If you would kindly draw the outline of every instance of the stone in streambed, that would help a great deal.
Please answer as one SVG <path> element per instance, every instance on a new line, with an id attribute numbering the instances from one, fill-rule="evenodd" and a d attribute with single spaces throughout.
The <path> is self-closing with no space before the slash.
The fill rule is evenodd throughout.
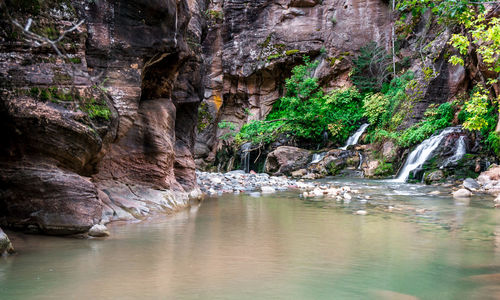
<path id="1" fill-rule="evenodd" d="M 5 255 L 14 253 L 14 249 L 8 237 L 3 231 L 0 227 L 0 255 Z"/>
<path id="2" fill-rule="evenodd" d="M 452 193 L 453 197 L 456 198 L 467 198 L 472 196 L 472 194 L 469 190 L 465 189 L 460 189 Z"/>
<path id="3" fill-rule="evenodd" d="M 364 210 L 358 210 L 357 212 L 356 210 L 356 215 L 362 215 L 363 216 L 368 214 L 368 212 Z"/>
<path id="4" fill-rule="evenodd" d="M 479 190 L 480 188 L 480 186 L 475 180 L 471 178 L 468 178 L 464 180 L 463 184 L 464 188 L 465 188 L 472 191 Z"/>
<path id="5" fill-rule="evenodd" d="M 110 235 L 110 234 L 106 226 L 101 224 L 95 224 L 97 225 L 92 226 L 89 231 L 88 234 L 89 236 L 96 237 L 106 237 Z"/>
<path id="6" fill-rule="evenodd" d="M 263 186 L 261 187 L 261 191 L 263 194 L 270 193 L 275 193 L 276 191 L 277 190 L 273 187 L 269 186 Z"/>

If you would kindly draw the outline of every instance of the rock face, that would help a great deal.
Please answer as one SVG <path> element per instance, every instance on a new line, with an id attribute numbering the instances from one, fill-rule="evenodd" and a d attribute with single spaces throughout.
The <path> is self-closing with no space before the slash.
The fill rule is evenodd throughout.
<path id="1" fill-rule="evenodd" d="M 285 146 L 281 146 L 272 152 L 268 154 L 265 164 L 265 171 L 276 175 L 281 174 L 288 174 L 293 171 L 297 170 L 303 167 L 310 159 L 311 152 L 307 150 L 295 147 Z"/>
<path id="2" fill-rule="evenodd" d="M 81 20 L 85 21 L 78 29 L 68 34 L 59 46 L 70 58 L 63 58 L 47 45 L 36 47 L 9 21 L 4 10 L 0 35 L 0 117 L 2 146 L 0 150 L 0 223 L 8 227 L 25 228 L 50 234 L 66 234 L 84 232 L 100 221 L 143 216 L 143 214 L 130 214 L 129 207 L 145 206 L 147 211 L 176 209 L 188 205 L 188 195 L 196 195 L 196 187 L 193 152 L 198 105 L 203 96 L 201 44 L 205 21 L 201 14 L 205 9 L 205 0 L 127 1 L 66 1 L 64 6 L 55 0 L 42 1 L 39 8 L 24 6 L 17 2 L 6 8 L 13 19 L 24 25 L 30 15 L 33 19 L 32 31 L 41 33 L 47 24 L 55 35 Z M 156 192 L 160 193 L 151 201 L 147 198 Z"/>
<path id="3" fill-rule="evenodd" d="M 0 227 L 0 256 L 13 253 L 14 251 L 14 249 L 8 237 L 3 231 Z"/>
<path id="4" fill-rule="evenodd" d="M 385 47 L 389 47 L 391 17 L 387 3 L 381 0 L 355 0 L 351 1 L 317 0 L 280 0 L 276 1 L 262 0 L 247 1 L 225 0 L 211 1 L 209 8 L 209 28 L 204 45 L 204 54 L 206 70 L 204 101 L 200 113 L 199 134 L 197 138 L 196 155 L 201 165 L 201 160 L 211 162 L 215 161 L 215 153 L 223 146 L 219 137 L 227 133 L 229 129 L 221 129 L 216 126 L 218 122 L 225 120 L 235 123 L 237 129 L 250 120 L 262 119 L 270 112 L 273 103 L 284 93 L 284 81 L 290 74 L 291 69 L 302 61 L 302 55 L 308 55 L 320 61 L 315 73 L 327 89 L 347 85 L 351 61 L 356 51 L 373 40 Z M 355 27 L 357 34 L 351 34 Z"/>

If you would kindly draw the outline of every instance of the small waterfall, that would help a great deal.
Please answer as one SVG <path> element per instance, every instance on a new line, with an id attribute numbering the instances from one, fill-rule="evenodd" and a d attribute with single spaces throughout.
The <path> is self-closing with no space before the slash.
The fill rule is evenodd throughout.
<path id="1" fill-rule="evenodd" d="M 249 142 L 250 143 L 246 143 L 241 146 L 241 162 L 242 170 L 244 170 L 247 174 L 250 170 L 250 158 L 251 148 L 252 144 Z"/>
<path id="2" fill-rule="evenodd" d="M 323 153 L 319 153 L 313 154 L 312 161 L 311 160 L 310 164 L 314 164 L 319 162 L 326 156 L 327 152 L 321 152 Z"/>
<path id="3" fill-rule="evenodd" d="M 365 131 L 370 124 L 365 123 L 351 136 L 349 137 L 345 146 L 339 149 L 346 150 L 348 146 L 357 144 L 359 139 L 361 136 Z"/>
<path id="4" fill-rule="evenodd" d="M 463 158 L 463 157 L 466 153 L 466 151 L 465 136 L 460 136 L 456 143 L 457 144 L 456 149 L 454 155 L 445 160 L 445 161 L 440 168 L 442 168 L 441 169 L 450 165 L 458 161 Z"/>
<path id="5" fill-rule="evenodd" d="M 174 1 L 176 2 L 175 9 L 175 26 L 174 41 L 175 47 L 177 47 L 177 43 L 178 27 L 178 7 L 177 0 Z"/>
<path id="6" fill-rule="evenodd" d="M 359 158 L 359 164 L 357 168 L 357 170 L 361 170 L 361 169 L 363 162 L 364 158 L 361 152 L 358 152 Z"/>
<path id="7" fill-rule="evenodd" d="M 438 135 L 435 135 L 425 140 L 412 151 L 409 155 L 404 165 L 399 173 L 399 176 L 393 182 L 406 182 L 411 172 L 412 171 L 420 167 L 430 158 L 432 153 L 439 145 L 444 138 L 449 134 L 460 130 L 460 128 L 454 127 L 443 129 L 443 131 Z"/>

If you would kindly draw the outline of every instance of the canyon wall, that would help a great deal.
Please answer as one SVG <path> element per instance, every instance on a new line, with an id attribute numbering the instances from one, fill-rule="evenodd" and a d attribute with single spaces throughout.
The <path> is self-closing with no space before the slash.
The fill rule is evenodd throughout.
<path id="1" fill-rule="evenodd" d="M 304 54 L 319 62 L 314 74 L 325 90 L 351 85 L 349 75 L 360 48 L 373 41 L 385 49 L 391 49 L 392 13 L 386 0 L 143 0 L 136 1 L 114 0 L 78 1 L 66 0 L 0 0 L 2 15 L 0 37 L 0 115 L 2 147 L 0 151 L 0 226 L 59 234 L 84 232 L 94 224 L 120 219 L 142 218 L 154 211 L 172 211 L 189 205 L 189 199 L 198 197 L 195 168 L 214 167 L 217 152 L 225 143 L 219 138 L 231 129 L 216 126 L 221 121 L 233 122 L 237 130 L 248 121 L 265 118 L 275 101 L 284 94 L 284 82 L 294 66 L 302 63 Z M 429 104 L 446 102 L 467 87 L 466 71 L 460 67 L 453 67 L 445 61 L 450 33 L 425 16 L 418 20 L 409 20 L 411 34 L 398 47 L 397 61 L 408 60 L 410 70 L 414 71 L 416 83 L 410 107 L 401 106 L 405 113 L 404 128 L 420 120 Z M 75 30 L 69 30 L 55 48 L 39 37 L 56 39 L 80 20 L 84 22 Z M 432 69 L 430 76 L 422 70 Z"/>
<path id="2" fill-rule="evenodd" d="M 222 142 L 219 137 L 228 133 L 228 129 L 219 129 L 216 124 L 223 120 L 235 123 L 238 129 L 245 123 L 251 120 L 264 118 L 272 107 L 273 103 L 284 94 L 284 80 L 291 75 L 291 69 L 302 62 L 302 56 L 307 55 L 320 61 L 315 76 L 319 77 L 323 87 L 327 89 L 349 85 L 348 75 L 352 65 L 352 60 L 361 47 L 373 41 L 389 50 L 391 40 L 391 14 L 386 2 L 379 0 L 285 0 L 267 1 L 213 0 L 207 11 L 209 27 L 207 37 L 203 45 L 206 70 L 204 100 L 200 109 L 199 132 L 195 148 L 195 155 L 200 166 L 213 164 L 217 150 L 221 148 Z"/>
<path id="3" fill-rule="evenodd" d="M 2 147 L 0 151 L 0 222 L 3 226 L 53 234 L 82 233 L 95 224 L 112 220 L 140 218 L 154 211 L 170 211 L 189 205 L 189 196 L 196 197 L 198 193 L 195 178 L 195 167 L 192 155 L 198 106 L 203 94 L 203 69 L 200 45 L 204 28 L 204 1 L 188 0 L 92 1 L 29 1 L 7 1 L 2 7 L 2 26 L 0 46 L 0 72 L 1 90 L 0 113 Z M 80 20 L 84 23 L 76 30 L 69 32 L 56 49 L 39 41 L 15 26 L 15 21 L 23 26 L 33 19 L 29 32 L 54 39 Z"/>

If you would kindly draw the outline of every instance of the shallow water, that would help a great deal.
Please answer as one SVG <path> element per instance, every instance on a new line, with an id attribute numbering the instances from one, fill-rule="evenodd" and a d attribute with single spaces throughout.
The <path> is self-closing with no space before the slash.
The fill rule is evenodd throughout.
<path id="1" fill-rule="evenodd" d="M 305 201 L 292 192 L 275 194 L 258 198 L 242 195 L 231 195 L 207 200 L 200 206 L 173 216 L 159 217 L 135 224 L 125 223 L 109 226 L 112 236 L 105 240 L 88 240 L 20 235 L 11 235 L 19 255 L 0 259 L 0 299 L 405 299 L 404 295 L 427 299 L 498 299 L 500 295 L 500 279 L 492 275 L 480 277 L 475 275 L 500 273 L 500 210 L 491 209 L 491 202 L 479 197 L 466 201 L 455 201 L 448 196 L 449 190 L 442 188 L 359 180 L 353 182 L 337 181 L 362 191 L 360 198 L 346 204 L 320 199 Z M 370 212 L 367 216 L 352 215 L 359 208 Z M 440 189 L 444 196 L 431 196 L 427 193 Z M 366 195 L 372 196 L 365 202 L 359 200 Z M 391 212 L 387 212 L 388 205 L 396 208 Z"/>

